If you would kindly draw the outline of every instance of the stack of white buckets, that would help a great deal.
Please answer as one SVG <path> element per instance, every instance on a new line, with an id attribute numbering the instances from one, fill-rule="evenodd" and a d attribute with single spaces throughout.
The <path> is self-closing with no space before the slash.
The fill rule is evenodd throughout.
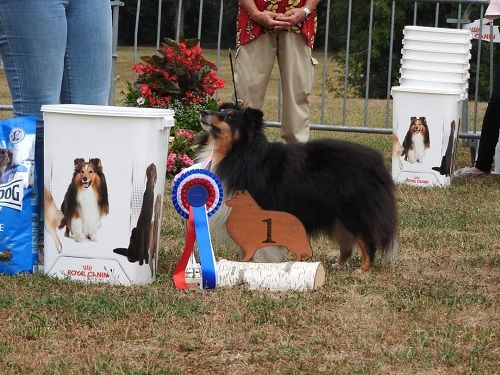
<path id="1" fill-rule="evenodd" d="M 470 30 L 409 26 L 405 26 L 404 33 L 399 85 L 392 88 L 393 104 L 393 131 L 397 138 L 393 136 L 393 151 L 392 174 L 395 182 L 419 186 L 445 186 L 450 185 L 454 170 L 456 144 L 461 123 L 462 105 L 467 96 L 471 42 Z"/>

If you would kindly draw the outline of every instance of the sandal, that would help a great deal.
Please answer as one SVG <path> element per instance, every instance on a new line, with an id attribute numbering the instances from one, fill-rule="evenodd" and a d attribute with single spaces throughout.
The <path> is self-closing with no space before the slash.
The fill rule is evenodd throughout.
<path id="1" fill-rule="evenodd" d="M 481 170 L 475 167 L 465 167 L 456 171 L 455 170 L 454 176 L 457 177 L 478 177 L 487 175 L 490 173 Z"/>

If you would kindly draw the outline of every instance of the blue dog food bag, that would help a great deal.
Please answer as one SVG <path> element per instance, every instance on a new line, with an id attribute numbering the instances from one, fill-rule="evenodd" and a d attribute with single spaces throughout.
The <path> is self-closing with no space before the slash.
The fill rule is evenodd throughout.
<path id="1" fill-rule="evenodd" d="M 35 178 L 35 152 L 36 120 L 34 116 L 16 118 L 0 121 L 0 274 L 15 274 L 23 272 L 33 272 L 36 266 L 37 258 L 37 232 L 39 208 L 37 201 Z"/>

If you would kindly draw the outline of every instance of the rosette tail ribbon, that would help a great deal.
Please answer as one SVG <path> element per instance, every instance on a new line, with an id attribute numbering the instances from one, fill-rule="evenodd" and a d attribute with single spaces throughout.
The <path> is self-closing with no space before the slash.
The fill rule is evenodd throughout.
<path id="1" fill-rule="evenodd" d="M 223 193 L 221 183 L 215 174 L 203 169 L 191 169 L 178 177 L 174 184 L 172 191 L 172 201 L 178 213 L 187 220 L 185 248 L 182 255 L 175 269 L 173 278 L 176 288 L 183 290 L 189 287 L 186 281 L 186 267 L 194 269 L 193 253 L 194 243 L 197 242 L 201 267 L 201 274 L 202 288 L 214 289 L 217 285 L 216 263 L 210 235 L 208 218 L 215 213 L 222 203 Z"/>

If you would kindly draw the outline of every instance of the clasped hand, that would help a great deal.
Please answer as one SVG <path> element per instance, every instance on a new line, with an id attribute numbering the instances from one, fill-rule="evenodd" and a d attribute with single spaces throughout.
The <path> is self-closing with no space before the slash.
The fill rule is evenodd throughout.
<path id="1" fill-rule="evenodd" d="M 257 16 L 253 17 L 253 21 L 257 22 L 269 30 L 279 31 L 280 30 L 286 30 L 291 27 L 301 22 L 305 19 L 305 14 L 303 10 L 299 8 L 294 8 L 282 14 L 266 11 L 261 12 Z"/>

